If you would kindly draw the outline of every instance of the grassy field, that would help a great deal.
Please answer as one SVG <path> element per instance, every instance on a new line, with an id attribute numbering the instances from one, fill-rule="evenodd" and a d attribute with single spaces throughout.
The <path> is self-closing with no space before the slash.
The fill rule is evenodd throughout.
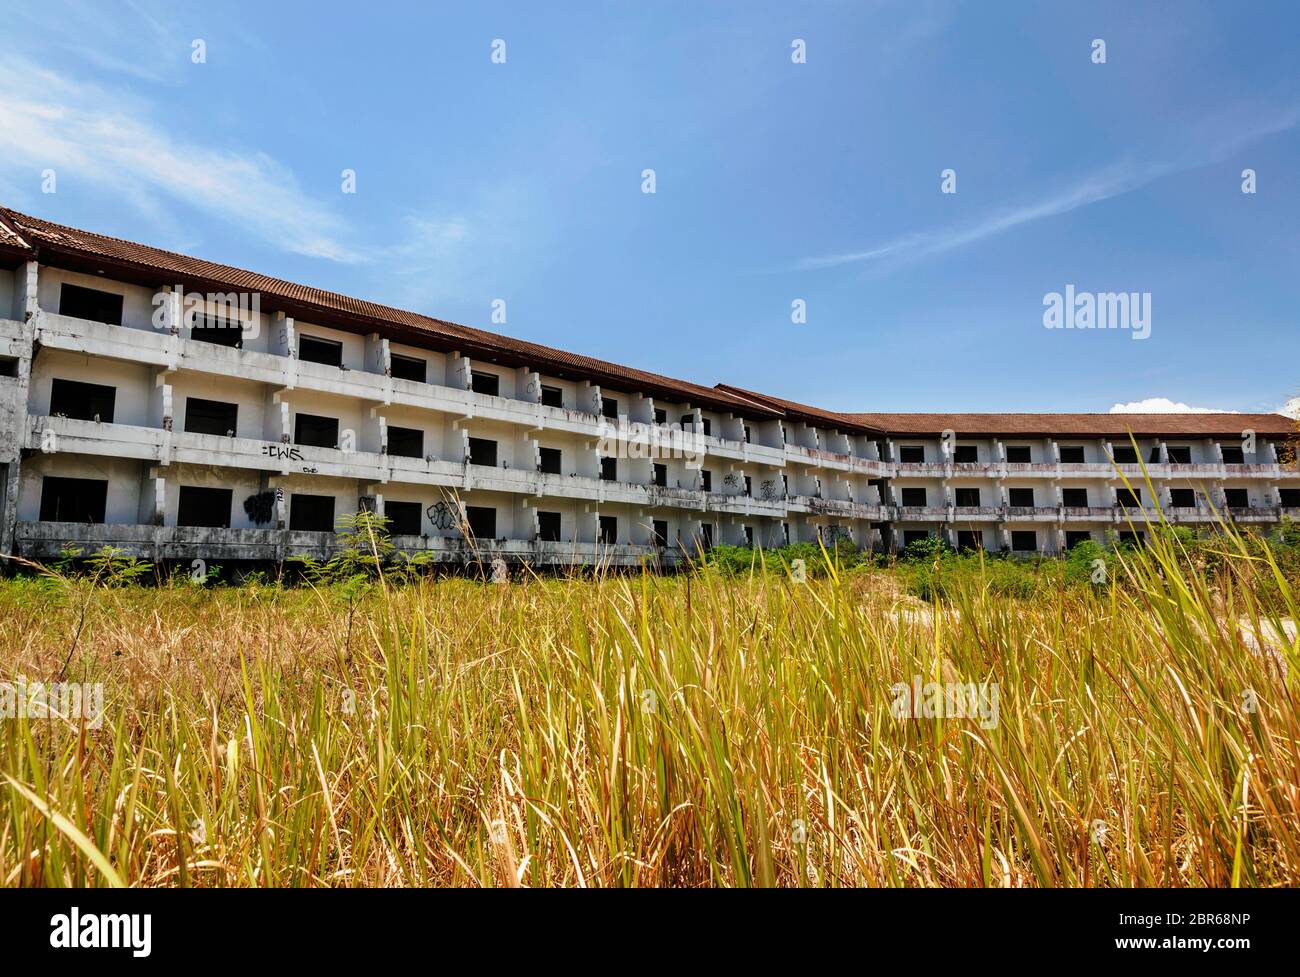
<path id="1" fill-rule="evenodd" d="M 784 886 L 1272 886 L 1300 884 L 1300 660 L 1286 624 L 1297 617 L 1290 576 L 1265 542 L 1229 535 L 1190 554 L 1171 536 L 1142 551 L 1106 554 L 1104 582 L 1065 580 L 1056 564 L 1031 571 L 938 556 L 918 567 L 814 567 L 803 583 L 778 566 L 760 572 L 715 567 L 671 578 L 644 576 L 486 583 L 451 578 L 401 585 L 355 575 L 348 584 L 144 587 L 46 574 L 0 582 L 0 671 L 5 679 L 103 683 L 103 725 L 17 717 L 0 723 L 0 882 L 7 886 L 779 885 Z M 929 682 L 961 686 L 941 715 L 908 697 Z M 1042 586 L 995 586 L 1008 573 L 1037 573 Z"/>

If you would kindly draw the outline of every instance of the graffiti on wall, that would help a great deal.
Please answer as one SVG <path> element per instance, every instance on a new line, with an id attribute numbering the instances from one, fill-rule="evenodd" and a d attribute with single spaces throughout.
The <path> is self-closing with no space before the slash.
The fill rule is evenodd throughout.
<path id="1" fill-rule="evenodd" d="M 456 511 L 445 501 L 440 501 L 428 507 L 426 514 L 433 528 L 437 530 L 453 530 L 457 527 Z"/>
<path id="2" fill-rule="evenodd" d="M 247 497 L 243 505 L 245 513 L 254 524 L 259 525 L 268 523 L 273 520 L 276 503 L 283 498 L 282 489 L 274 489 L 261 492 Z"/>

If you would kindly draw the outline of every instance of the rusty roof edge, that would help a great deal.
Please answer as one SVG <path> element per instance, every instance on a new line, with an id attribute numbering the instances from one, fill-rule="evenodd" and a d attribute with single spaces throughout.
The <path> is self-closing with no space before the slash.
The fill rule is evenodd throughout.
<path id="1" fill-rule="evenodd" d="M 883 428 L 862 421 L 851 414 L 840 413 L 797 403 L 725 383 L 717 383 L 714 388 L 730 394 L 779 411 L 785 416 L 812 420 L 816 422 L 871 435 L 884 435 L 888 432 Z"/>
<path id="2" fill-rule="evenodd" d="M 21 254 L 36 254 L 36 250 L 11 223 L 5 208 L 0 208 L 0 225 L 17 241 L 16 245 L 9 243 L 0 235 L 0 246 Z"/>

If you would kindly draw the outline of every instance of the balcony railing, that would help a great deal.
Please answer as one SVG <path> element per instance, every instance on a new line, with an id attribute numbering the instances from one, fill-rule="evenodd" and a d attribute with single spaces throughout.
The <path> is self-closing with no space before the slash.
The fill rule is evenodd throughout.
<path id="1" fill-rule="evenodd" d="M 58 557 L 69 543 L 74 544 L 85 557 L 108 545 L 126 555 L 149 560 L 187 560 L 197 556 L 212 562 L 227 560 L 281 561 L 293 557 L 329 558 L 344 548 L 337 533 L 270 529 L 189 527 L 142 524 L 102 524 L 18 521 L 14 538 L 19 555 L 40 561 Z M 501 559 L 509 563 L 526 562 L 539 565 L 585 563 L 593 565 L 633 566 L 647 559 L 674 566 L 684 558 L 680 548 L 633 544 L 615 544 L 506 539 L 468 541 L 459 536 L 398 536 L 391 537 L 395 548 L 405 554 L 427 554 L 436 562 L 460 565 Z"/>

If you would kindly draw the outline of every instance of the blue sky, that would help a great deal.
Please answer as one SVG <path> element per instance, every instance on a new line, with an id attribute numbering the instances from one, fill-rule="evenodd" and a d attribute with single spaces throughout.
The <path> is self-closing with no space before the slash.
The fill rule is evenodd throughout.
<path id="1" fill-rule="evenodd" d="M 1300 5 L 1276 3 L 764 2 L 287 4 L 2 4 L 9 42 L 0 51 L 0 202 L 41 216 L 708 384 L 723 381 L 842 410 L 1102 410 L 1155 397 L 1215 410 L 1275 410 L 1300 391 L 1297 315 L 1300 293 Z M 1070 284 L 1080 291 L 1151 293 L 1151 333 L 1045 330 L 1043 297 Z M 1257 172 L 1257 193 L 1241 193 L 1244 168 Z M 793 39 L 806 41 L 807 63 L 791 63 Z M 356 170 L 356 194 L 341 192 L 342 170 Z M 956 194 L 941 193 L 942 170 L 956 171 Z M 791 322 L 793 300 L 807 302 L 807 323 Z M 493 300 L 506 300 L 506 324 L 491 322 Z M 56 171 L 57 192 L 42 193 L 43 170 Z M 644 169 L 655 170 L 656 193 L 641 192 Z M 1106 63 L 1093 63 L 1093 39 L 1106 41 Z M 192 63 L 194 40 L 205 42 L 206 63 Z M 505 64 L 491 60 L 496 38 L 505 40 Z"/>

